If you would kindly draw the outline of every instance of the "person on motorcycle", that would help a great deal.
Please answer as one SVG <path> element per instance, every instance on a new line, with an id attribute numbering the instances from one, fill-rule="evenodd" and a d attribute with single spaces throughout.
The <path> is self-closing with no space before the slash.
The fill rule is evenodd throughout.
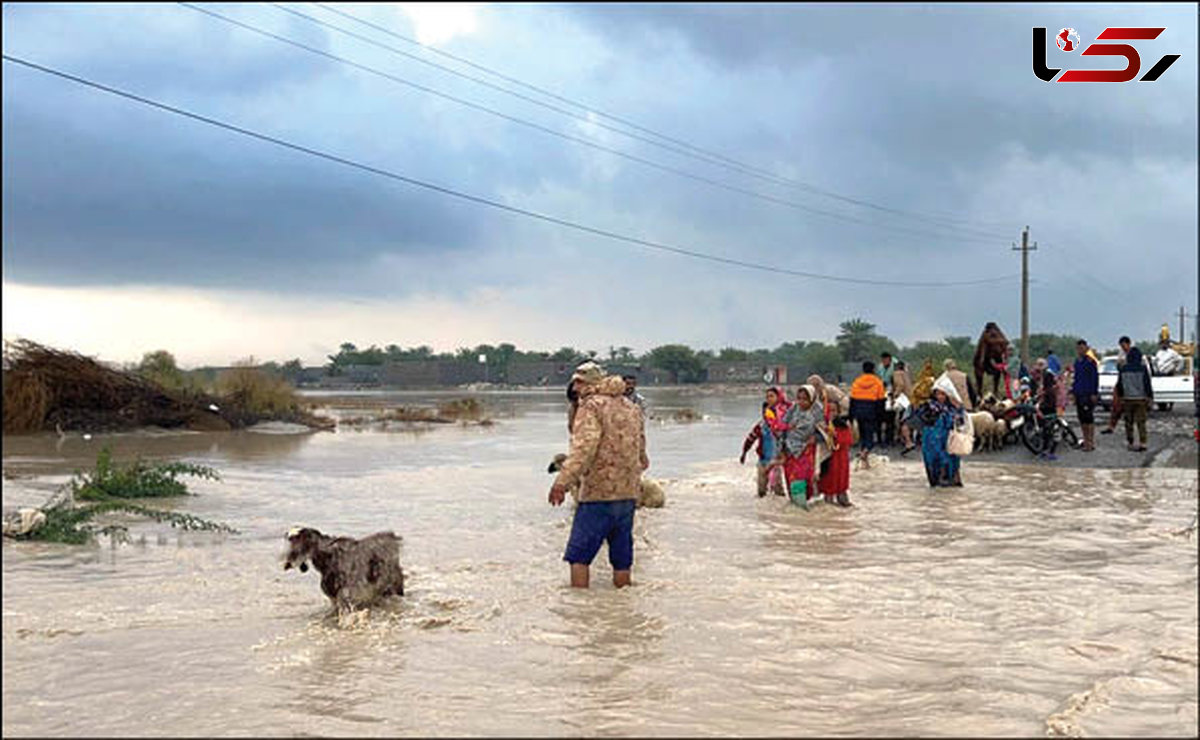
<path id="1" fill-rule="evenodd" d="M 1057 424 L 1057 376 L 1049 367 L 1047 360 L 1043 359 L 1038 359 L 1034 367 L 1040 371 L 1041 381 L 1038 386 L 1037 397 L 1037 407 L 1043 418 L 1042 423 L 1042 434 L 1043 438 L 1042 451 L 1039 455 L 1040 459 L 1051 461 L 1057 460 L 1055 452 L 1057 442 L 1055 432 L 1055 428 Z"/>

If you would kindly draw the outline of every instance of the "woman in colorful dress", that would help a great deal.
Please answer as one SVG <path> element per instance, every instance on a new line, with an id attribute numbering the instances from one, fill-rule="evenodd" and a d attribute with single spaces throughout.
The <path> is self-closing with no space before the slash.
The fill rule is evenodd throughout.
<path id="1" fill-rule="evenodd" d="M 797 390 L 794 402 L 785 414 L 783 440 L 784 462 L 783 466 L 789 492 L 794 502 L 807 508 L 809 500 L 817 495 L 816 481 L 818 466 L 828 453 L 824 440 L 826 427 L 823 406 L 817 399 L 816 390 L 806 383 Z"/>
<path id="2" fill-rule="evenodd" d="M 947 450 L 948 438 L 956 423 L 962 420 L 964 415 L 960 402 L 956 403 L 954 388 L 948 382 L 935 384 L 932 397 L 916 411 L 921 417 L 923 425 L 921 443 L 924 465 L 930 487 L 962 486 L 960 471 L 960 457 L 950 454 Z"/>
<path id="3" fill-rule="evenodd" d="M 849 423 L 849 396 L 832 384 L 826 384 L 820 375 L 812 374 L 807 380 L 816 392 L 816 398 L 823 408 L 823 417 L 829 433 L 829 458 L 819 467 L 818 489 L 827 502 L 847 507 L 852 505 L 848 497 L 850 473 L 850 450 L 853 445 L 853 433 Z"/>

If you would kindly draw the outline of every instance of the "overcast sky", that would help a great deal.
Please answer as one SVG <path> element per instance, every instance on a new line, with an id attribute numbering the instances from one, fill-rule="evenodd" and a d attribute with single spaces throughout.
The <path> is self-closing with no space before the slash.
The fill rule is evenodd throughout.
<path id="1" fill-rule="evenodd" d="M 399 78 L 625 155 L 585 146 L 337 62 L 177 5 L 12 5 L 3 6 L 3 53 L 291 142 L 463 193 L 614 233 L 724 258 L 825 276 L 911 283 L 1005 280 L 957 287 L 870 286 L 750 269 L 648 248 L 486 207 L 231 133 L 13 64 L 3 64 L 3 332 L 124 362 L 165 347 L 187 366 L 246 357 L 319 363 L 342 342 L 455 347 L 509 341 L 528 349 L 634 347 L 681 341 L 697 347 L 773 347 L 787 340 L 833 340 L 840 320 L 860 316 L 900 343 L 979 332 L 989 319 L 1019 337 L 1019 255 L 1010 247 L 1027 223 L 1040 249 L 1031 255 L 1031 329 L 1080 334 L 1105 347 L 1125 333 L 1144 339 L 1197 303 L 1197 8 L 1195 4 L 1071 6 L 1017 5 L 338 5 L 344 11 L 592 109 L 539 94 L 309 4 L 289 4 L 298 12 L 576 114 L 571 118 L 267 5 L 210 5 L 214 12 Z M 1030 32 L 1047 26 L 1050 67 L 1111 68 L 1122 62 L 1059 51 L 1052 38 L 1063 27 L 1075 28 L 1085 49 L 1106 26 L 1166 26 L 1158 40 L 1137 42 L 1143 72 L 1168 52 L 1183 55 L 1156 83 L 1044 83 L 1032 74 Z"/>

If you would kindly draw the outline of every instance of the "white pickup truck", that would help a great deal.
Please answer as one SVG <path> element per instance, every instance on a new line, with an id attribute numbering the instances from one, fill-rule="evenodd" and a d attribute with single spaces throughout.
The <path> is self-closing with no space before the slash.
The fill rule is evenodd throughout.
<path id="1" fill-rule="evenodd" d="M 1197 381 L 1194 357 L 1188 356 L 1184 358 L 1184 366 L 1182 371 L 1168 376 L 1152 374 L 1151 380 L 1155 403 L 1160 410 L 1171 410 L 1175 403 L 1193 403 L 1195 396 L 1195 389 Z M 1102 358 L 1099 373 L 1099 393 L 1101 406 L 1107 410 L 1111 408 L 1113 391 L 1118 379 L 1117 356 L 1112 355 Z"/>

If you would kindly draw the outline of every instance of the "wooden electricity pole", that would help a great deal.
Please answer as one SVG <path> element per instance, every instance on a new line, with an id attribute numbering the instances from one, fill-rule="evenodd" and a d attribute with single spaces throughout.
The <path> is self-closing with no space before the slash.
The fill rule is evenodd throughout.
<path id="1" fill-rule="evenodd" d="M 1028 293 L 1028 253 L 1037 249 L 1036 241 L 1031 245 L 1029 241 L 1029 226 L 1027 225 L 1022 232 L 1022 242 L 1020 248 L 1013 243 L 1013 251 L 1020 250 L 1022 255 L 1021 292 L 1021 330 L 1020 361 L 1026 367 L 1030 367 L 1029 358 Z"/>

